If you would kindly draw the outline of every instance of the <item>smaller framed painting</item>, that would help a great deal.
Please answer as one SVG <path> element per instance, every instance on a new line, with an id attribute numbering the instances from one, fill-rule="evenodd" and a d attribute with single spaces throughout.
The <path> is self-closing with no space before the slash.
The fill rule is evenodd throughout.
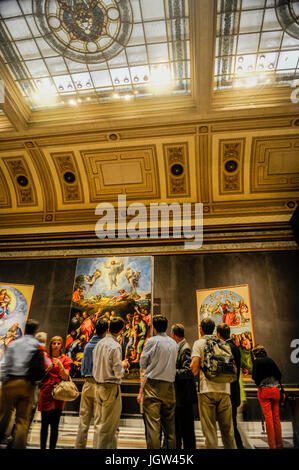
<path id="1" fill-rule="evenodd" d="M 249 288 L 248 284 L 234 286 L 213 288 L 196 290 L 198 325 L 198 331 L 200 337 L 199 327 L 201 321 L 205 318 L 210 318 L 214 321 L 216 326 L 220 323 L 225 323 L 231 328 L 231 337 L 236 345 L 239 349 L 241 354 L 241 369 L 244 378 L 252 376 L 252 360 L 251 351 L 255 343 L 254 338 L 251 307 L 250 303 Z"/>
<path id="2" fill-rule="evenodd" d="M 34 285 L 8 284 L 10 283 L 0 282 L 0 361 L 8 345 L 13 341 L 24 335 L 25 326 L 29 313 L 34 289 Z"/>

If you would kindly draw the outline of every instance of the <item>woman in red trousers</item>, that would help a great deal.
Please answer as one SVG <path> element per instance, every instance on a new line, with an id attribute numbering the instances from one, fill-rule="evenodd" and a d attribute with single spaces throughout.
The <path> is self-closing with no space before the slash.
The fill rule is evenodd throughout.
<path id="1" fill-rule="evenodd" d="M 258 345 L 253 348 L 252 353 L 254 358 L 253 365 L 252 377 L 258 388 L 257 394 L 265 419 L 266 430 L 268 439 L 269 448 L 274 449 L 280 449 L 283 447 L 282 434 L 279 411 L 280 393 L 281 373 L 277 365 L 271 358 L 267 356 L 265 349 L 262 345 Z"/>

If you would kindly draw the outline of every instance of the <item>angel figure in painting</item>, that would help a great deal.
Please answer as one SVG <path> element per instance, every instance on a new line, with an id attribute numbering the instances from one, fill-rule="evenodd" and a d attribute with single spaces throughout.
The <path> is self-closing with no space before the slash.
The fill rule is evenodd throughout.
<path id="1" fill-rule="evenodd" d="M 211 304 L 206 304 L 206 303 L 201 306 L 201 319 L 210 318 L 212 314 L 213 309 L 213 305 Z"/>
<path id="2" fill-rule="evenodd" d="M 138 286 L 139 281 L 141 274 L 141 272 L 139 271 L 135 271 L 131 268 L 133 267 L 128 266 L 126 272 L 126 277 L 132 289 L 131 292 L 132 294 L 136 294 L 137 293 L 136 289 Z"/>
<path id="3" fill-rule="evenodd" d="M 13 332 L 14 336 L 14 339 L 17 339 L 24 335 L 23 334 L 18 322 L 16 322 L 10 327 L 9 331 Z"/>
<path id="4" fill-rule="evenodd" d="M 86 275 L 85 278 L 85 285 L 89 285 L 89 290 L 90 290 L 98 278 L 99 279 L 101 276 L 101 272 L 99 268 L 96 268 L 95 272 L 91 275 Z"/>

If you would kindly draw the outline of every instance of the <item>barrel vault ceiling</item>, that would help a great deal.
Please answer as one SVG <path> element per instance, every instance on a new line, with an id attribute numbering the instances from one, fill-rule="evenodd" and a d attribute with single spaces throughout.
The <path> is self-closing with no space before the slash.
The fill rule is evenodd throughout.
<path id="1" fill-rule="evenodd" d="M 204 227 L 221 229 L 248 226 L 286 226 L 299 202 L 299 0 L 152 0 L 103 1 L 55 0 L 0 0 L 0 77 L 2 81 L 0 112 L 0 236 L 3 240 L 16 236 L 52 236 L 65 233 L 93 234 L 97 218 L 95 208 L 100 202 L 117 204 L 118 195 L 126 195 L 127 203 L 140 202 L 148 206 L 153 202 L 203 203 Z"/>

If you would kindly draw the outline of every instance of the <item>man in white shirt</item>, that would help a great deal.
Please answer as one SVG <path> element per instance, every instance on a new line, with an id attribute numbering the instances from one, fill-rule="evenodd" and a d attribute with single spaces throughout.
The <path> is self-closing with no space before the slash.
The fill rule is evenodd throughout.
<path id="1" fill-rule="evenodd" d="M 125 324 L 123 319 L 119 317 L 115 317 L 110 320 L 109 331 L 103 339 L 98 343 L 93 351 L 93 370 L 92 374 L 96 382 L 97 382 L 95 396 L 96 407 L 99 407 L 98 413 L 99 419 L 95 423 L 94 430 L 95 434 L 94 441 L 94 448 L 103 449 L 117 449 L 117 433 L 122 407 L 120 384 L 125 371 L 129 366 L 128 360 L 122 361 L 122 353 L 120 344 L 118 342 L 117 337 L 122 334 Z"/>
<path id="2" fill-rule="evenodd" d="M 217 428 L 217 421 L 218 421 L 223 443 L 225 449 L 236 449 L 232 416 L 232 410 L 230 398 L 230 383 L 218 383 L 208 380 L 205 376 L 201 368 L 204 358 L 204 349 L 206 340 L 213 335 L 215 324 L 211 318 L 206 318 L 201 321 L 200 328 L 200 338 L 194 342 L 192 353 L 191 355 L 192 359 L 190 367 L 194 375 L 200 374 L 199 411 L 202 430 L 206 440 L 205 444 L 207 449 L 215 449 L 218 447 Z"/>

